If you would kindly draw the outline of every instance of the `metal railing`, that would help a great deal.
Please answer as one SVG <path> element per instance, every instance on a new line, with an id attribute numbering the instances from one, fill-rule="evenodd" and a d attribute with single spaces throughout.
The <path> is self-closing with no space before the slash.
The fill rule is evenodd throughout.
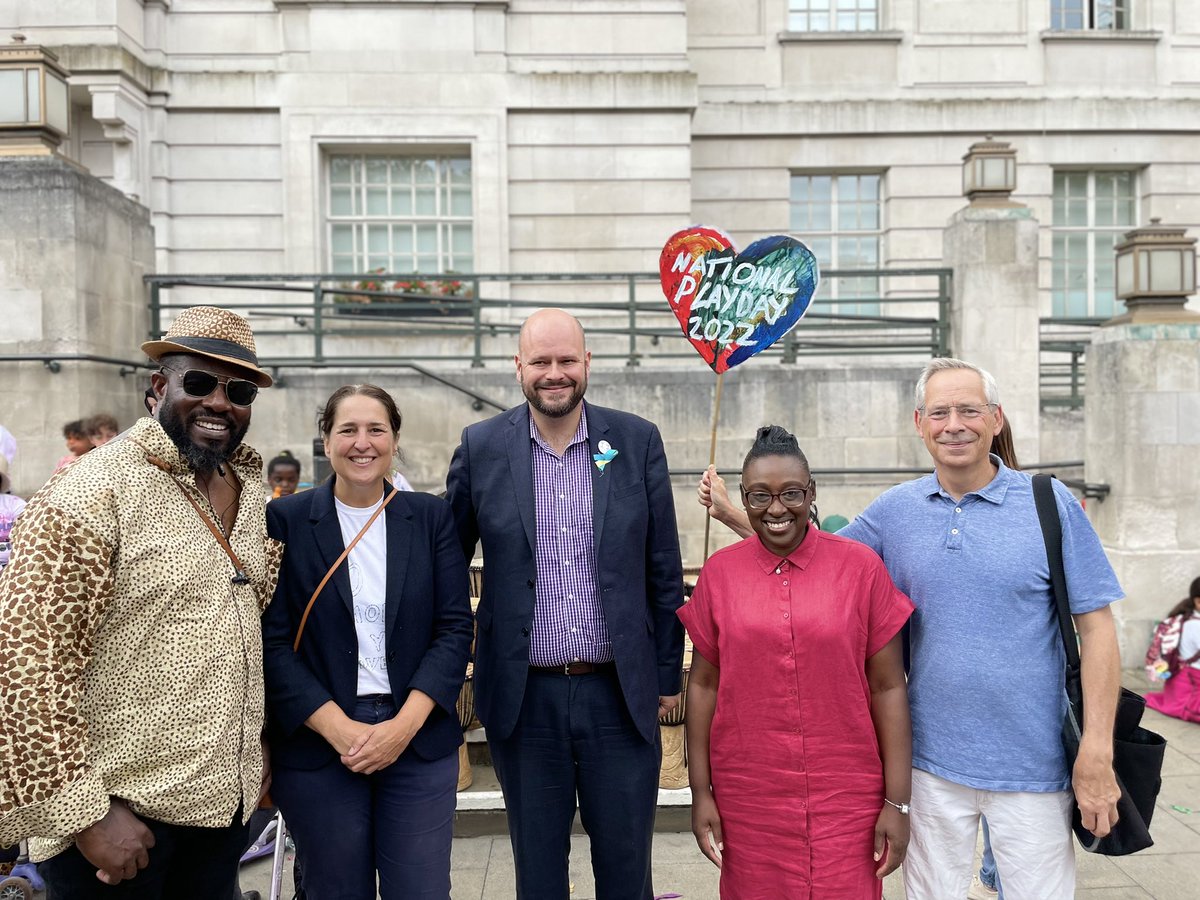
<path id="1" fill-rule="evenodd" d="M 880 479 L 897 484 L 929 474 L 933 471 L 933 466 L 923 467 L 892 467 L 810 468 L 810 474 L 815 479 L 839 478 L 860 479 Z M 1070 470 L 1082 469 L 1085 464 L 1083 459 L 1040 462 L 1019 466 L 1022 472 L 1052 472 L 1065 485 L 1077 491 L 1086 498 L 1104 500 L 1111 491 L 1111 484 L 1090 482 L 1065 474 Z M 680 468 L 672 467 L 669 476 L 676 479 L 697 479 L 708 470 L 701 468 Z M 717 466 L 717 472 L 729 481 L 737 480 L 742 470 L 738 467 L 729 467 Z"/>
<path id="2" fill-rule="evenodd" d="M 1042 318 L 1039 322 L 1039 373 L 1041 406 L 1043 410 L 1053 408 L 1080 409 L 1084 404 L 1085 374 L 1085 356 L 1095 330 L 1106 320 L 1101 317 L 1091 318 Z"/>
<path id="3" fill-rule="evenodd" d="M 680 339 L 680 328 L 661 293 L 657 273 L 414 274 L 373 272 L 358 274 L 149 275 L 144 278 L 150 292 L 151 338 L 161 336 L 168 314 L 198 303 L 228 307 L 254 319 L 257 339 L 305 337 L 304 352 L 263 356 L 263 365 L 271 369 L 373 364 L 357 342 L 377 338 L 442 339 L 441 346 L 424 345 L 419 355 L 421 362 L 466 363 L 473 367 L 511 359 L 513 340 L 523 318 L 534 309 L 549 305 L 564 306 L 587 320 L 594 359 L 618 359 L 633 367 L 651 359 L 693 358 L 695 352 Z M 800 324 L 766 353 L 785 363 L 795 363 L 800 356 L 895 355 L 948 356 L 951 270 L 940 268 L 831 271 L 822 272 L 823 287 L 853 278 L 855 297 L 829 298 L 820 295 Z M 879 286 L 878 296 L 860 296 L 863 283 Z M 571 296 L 572 291 L 592 295 L 583 301 Z"/>

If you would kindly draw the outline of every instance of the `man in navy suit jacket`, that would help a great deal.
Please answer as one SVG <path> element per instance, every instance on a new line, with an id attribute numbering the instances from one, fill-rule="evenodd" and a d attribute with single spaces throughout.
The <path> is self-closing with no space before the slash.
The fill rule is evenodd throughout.
<path id="1" fill-rule="evenodd" d="M 651 846 L 660 760 L 658 718 L 679 704 L 683 637 L 675 612 L 682 602 L 682 570 L 671 488 L 662 440 L 655 425 L 630 414 L 583 403 L 590 361 L 580 323 L 562 310 L 546 309 L 533 314 L 522 327 L 515 371 L 528 403 L 465 429 L 448 474 L 448 495 L 467 559 L 481 542 L 485 569 L 477 622 L 475 700 L 505 799 L 516 865 L 517 895 L 524 900 L 567 900 L 569 838 L 577 797 L 581 820 L 590 837 L 598 900 L 651 900 Z"/>

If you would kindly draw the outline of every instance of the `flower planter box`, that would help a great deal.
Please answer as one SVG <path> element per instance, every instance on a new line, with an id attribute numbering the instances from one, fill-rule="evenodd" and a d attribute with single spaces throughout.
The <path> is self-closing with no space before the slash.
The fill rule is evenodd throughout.
<path id="1" fill-rule="evenodd" d="M 368 303 L 335 299 L 332 306 L 336 315 L 390 318 L 402 318 L 471 317 L 472 309 L 468 298 L 431 294 L 407 293 L 397 293 L 386 298 L 372 297 Z"/>

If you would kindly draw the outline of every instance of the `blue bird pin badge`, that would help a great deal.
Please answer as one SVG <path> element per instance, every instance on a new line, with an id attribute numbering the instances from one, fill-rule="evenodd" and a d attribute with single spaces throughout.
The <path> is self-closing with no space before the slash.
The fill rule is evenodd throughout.
<path id="1" fill-rule="evenodd" d="M 597 468 L 602 476 L 607 465 L 618 455 L 618 451 L 614 448 L 606 441 L 600 441 L 597 446 L 598 453 L 592 454 Z"/>

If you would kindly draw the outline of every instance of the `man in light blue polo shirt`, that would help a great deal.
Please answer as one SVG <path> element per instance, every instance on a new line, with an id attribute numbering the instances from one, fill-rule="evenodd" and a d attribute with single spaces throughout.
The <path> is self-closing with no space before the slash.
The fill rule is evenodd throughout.
<path id="1" fill-rule="evenodd" d="M 935 359 L 922 371 L 916 390 L 915 424 L 935 463 L 935 473 L 885 492 L 839 534 L 865 543 L 881 556 L 897 586 L 913 600 L 909 693 L 913 732 L 912 838 L 904 868 L 907 900 L 957 900 L 968 895 L 979 817 L 985 814 L 1006 900 L 1069 900 L 1074 897 L 1075 871 L 1070 821 L 1073 803 L 1080 807 L 1083 824 L 1102 837 L 1116 821 L 1119 792 L 1112 769 L 1112 730 L 1120 679 L 1119 654 L 1110 604 L 1124 595 L 1079 502 L 1060 483 L 1053 483 L 1063 535 L 1063 552 L 1071 609 L 1080 639 L 1085 712 L 1084 733 L 1074 771 L 1068 772 L 1060 737 L 1065 708 L 1064 661 L 1044 546 L 1029 475 L 1006 467 L 989 449 L 1004 419 L 994 378 L 974 365 L 953 359 Z M 732 507 L 720 479 L 711 471 L 700 481 L 700 499 L 713 516 L 743 534 L 741 512 Z"/>
<path id="2" fill-rule="evenodd" d="M 1084 825 L 1100 836 L 1116 822 L 1119 791 L 1112 770 L 1112 731 L 1121 669 L 1110 604 L 1124 595 L 1081 506 L 1063 485 L 1053 483 L 1063 532 L 1063 554 L 1072 613 L 1080 637 L 1085 716 L 1083 740 L 1073 773 L 1068 771 L 1059 736 L 1066 704 L 1063 686 L 1064 658 L 1050 586 L 1048 565 L 1029 475 L 1007 468 L 989 449 L 1004 419 L 994 378 L 978 367 L 953 359 L 934 359 L 917 383 L 914 421 L 935 463 L 935 474 L 889 489 L 839 534 L 864 542 L 881 555 L 894 581 L 916 604 L 911 633 L 910 702 L 913 726 L 913 823 L 904 883 L 909 900 L 961 899 L 968 891 L 979 814 L 986 814 L 1000 877 L 1008 900 L 1067 900 L 1074 896 L 1075 879 L 1070 820 L 1073 802 L 1079 804 Z"/>

